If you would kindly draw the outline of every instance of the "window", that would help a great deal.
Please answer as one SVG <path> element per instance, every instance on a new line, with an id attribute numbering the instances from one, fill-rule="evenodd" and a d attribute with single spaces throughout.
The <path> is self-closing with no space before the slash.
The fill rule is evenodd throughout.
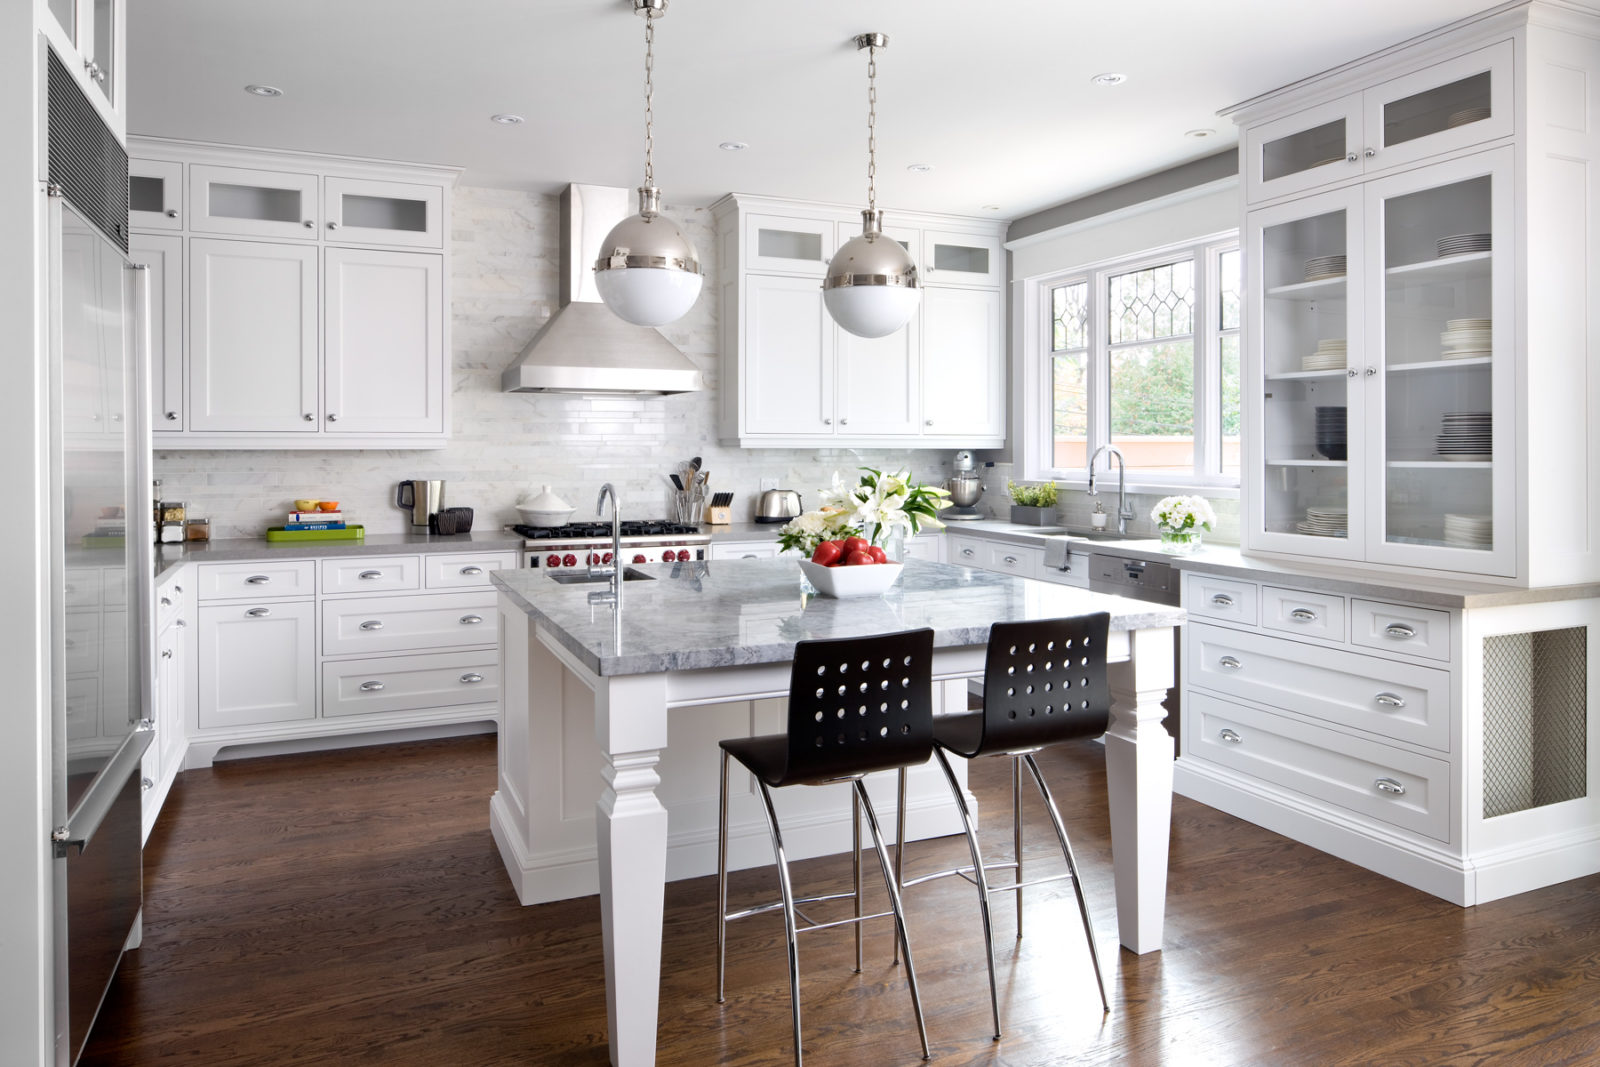
<path id="1" fill-rule="evenodd" d="M 1102 445 L 1116 446 L 1127 466 L 1130 480 L 1144 486 L 1237 485 L 1239 476 L 1240 329 L 1242 313 L 1241 262 L 1236 236 L 1161 251 L 1033 281 L 1033 298 L 1047 316 L 1040 373 L 1029 374 L 1025 388 L 1037 384 L 1048 399 L 1048 411 L 1029 396 L 1024 467 L 1029 477 L 1075 480 L 1086 476 L 1089 457 Z"/>

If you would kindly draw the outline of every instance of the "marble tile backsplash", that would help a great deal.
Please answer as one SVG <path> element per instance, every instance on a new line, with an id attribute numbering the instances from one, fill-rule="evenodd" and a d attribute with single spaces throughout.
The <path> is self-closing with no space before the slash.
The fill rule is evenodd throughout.
<path id="1" fill-rule="evenodd" d="M 474 507 L 476 528 L 497 527 L 517 520 L 514 504 L 548 484 L 583 516 L 591 512 L 601 483 L 615 484 L 628 517 L 662 517 L 668 513 L 669 472 L 697 454 L 711 475 L 711 490 L 735 491 L 734 519 L 749 519 L 762 478 L 799 491 L 808 508 L 836 469 L 848 473 L 858 466 L 908 466 L 919 480 L 942 483 L 948 475 L 948 450 L 748 450 L 719 443 L 717 434 L 718 312 L 715 286 L 708 284 L 692 312 L 662 332 L 700 367 L 708 387 L 703 392 L 656 398 L 608 398 L 502 393 L 500 374 L 555 309 L 558 299 L 558 197 L 466 186 L 455 191 L 453 201 L 453 384 L 450 445 L 434 451 L 158 451 L 154 459 L 162 499 L 187 501 L 190 515 L 211 518 L 213 538 L 259 536 L 266 527 L 281 523 L 294 498 L 338 499 L 349 519 L 378 534 L 409 530 L 407 513 L 393 506 L 396 481 L 407 479 L 446 479 L 446 505 Z M 696 242 L 708 279 L 717 277 L 715 225 L 708 210 L 668 207 Z"/>

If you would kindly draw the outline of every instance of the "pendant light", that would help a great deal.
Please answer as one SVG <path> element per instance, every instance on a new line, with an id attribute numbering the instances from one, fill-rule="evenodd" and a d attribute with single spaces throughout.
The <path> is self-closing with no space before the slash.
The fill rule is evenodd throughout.
<path id="1" fill-rule="evenodd" d="M 653 45 L 655 20 L 665 14 L 668 0 L 632 0 L 635 13 L 645 17 L 645 160 L 644 183 L 639 189 L 639 213 L 620 222 L 605 236 L 595 268 L 596 284 L 602 301 L 612 312 L 629 323 L 644 326 L 661 326 L 680 319 L 695 303 L 704 282 L 695 245 L 672 220 L 660 214 L 660 189 L 655 186 L 653 171 Z"/>
<path id="2" fill-rule="evenodd" d="M 856 36 L 857 48 L 868 50 L 868 207 L 862 212 L 863 232 L 840 247 L 830 263 L 823 286 L 825 307 L 838 325 L 851 334 L 869 339 L 886 336 L 902 328 L 915 312 L 920 297 L 916 265 L 903 245 L 882 233 L 882 216 L 875 206 L 875 159 L 876 51 L 888 45 L 886 34 L 871 33 Z"/>

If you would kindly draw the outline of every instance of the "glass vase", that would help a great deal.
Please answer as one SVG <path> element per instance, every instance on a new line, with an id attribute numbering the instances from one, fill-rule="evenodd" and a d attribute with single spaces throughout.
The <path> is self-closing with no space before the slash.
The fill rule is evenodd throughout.
<path id="1" fill-rule="evenodd" d="M 1159 529 L 1162 551 L 1174 554 L 1186 554 L 1196 551 L 1202 545 L 1202 532 L 1198 527 L 1179 530 L 1164 528 Z"/>
<path id="2" fill-rule="evenodd" d="M 863 528 L 863 536 L 869 543 L 883 547 L 889 562 L 903 562 L 905 557 L 905 537 L 904 530 L 897 526 L 891 527 L 886 534 L 881 527 L 869 524 Z"/>

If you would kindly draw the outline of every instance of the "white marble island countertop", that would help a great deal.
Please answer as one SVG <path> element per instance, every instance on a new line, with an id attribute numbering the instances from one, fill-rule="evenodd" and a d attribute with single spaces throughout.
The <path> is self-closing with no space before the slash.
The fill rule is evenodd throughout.
<path id="1" fill-rule="evenodd" d="M 537 570 L 496 571 L 493 583 L 532 619 L 546 626 L 562 645 L 599 677 L 782 662 L 792 659 L 796 641 L 864 635 L 925 627 L 935 629 L 935 647 L 984 645 L 992 622 L 1109 611 L 1114 632 L 1174 626 L 1185 619 L 1181 609 L 957 566 L 910 559 L 897 585 L 883 596 L 843 599 L 801 594 L 799 565 L 792 559 L 742 560 L 645 565 L 633 568 L 654 578 L 624 583 L 621 615 L 589 595 L 607 590 L 606 583 L 561 585 Z"/>

